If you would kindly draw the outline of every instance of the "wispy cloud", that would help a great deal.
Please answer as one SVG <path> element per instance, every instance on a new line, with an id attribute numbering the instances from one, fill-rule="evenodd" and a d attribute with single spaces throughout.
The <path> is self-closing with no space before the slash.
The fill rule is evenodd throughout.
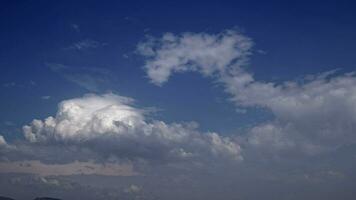
<path id="1" fill-rule="evenodd" d="M 17 84 L 14 82 L 10 82 L 6 83 L 3 83 L 3 87 L 15 87 Z"/>
<path id="2" fill-rule="evenodd" d="M 41 99 L 46 100 L 48 100 L 52 97 L 50 96 L 41 96 Z"/>
<path id="3" fill-rule="evenodd" d="M 13 82 L 15 81 L 3 83 L 2 86 L 6 88 L 11 88 L 15 87 L 24 88 L 29 88 L 37 86 L 37 83 L 35 81 L 31 80 L 27 82 Z"/>
<path id="4" fill-rule="evenodd" d="M 46 64 L 53 72 L 57 73 L 67 80 L 76 84 L 84 88 L 89 91 L 94 92 L 98 92 L 104 90 L 109 90 L 110 88 L 111 82 L 115 80 L 110 70 L 104 68 L 84 67 L 77 67 L 54 63 L 48 63 Z"/>
<path id="5" fill-rule="evenodd" d="M 70 27 L 75 31 L 79 33 L 80 31 L 80 26 L 77 24 L 73 24 L 75 23 L 71 24 L 70 23 Z"/>
<path id="6" fill-rule="evenodd" d="M 108 45 L 106 44 L 108 43 L 104 43 L 100 42 L 90 39 L 86 39 L 77 42 L 65 48 L 65 49 L 69 49 L 82 50 L 93 49 Z"/>

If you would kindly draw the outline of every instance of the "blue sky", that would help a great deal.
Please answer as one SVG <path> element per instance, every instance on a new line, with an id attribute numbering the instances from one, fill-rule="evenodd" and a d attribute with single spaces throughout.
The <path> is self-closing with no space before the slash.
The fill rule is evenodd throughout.
<path id="1" fill-rule="evenodd" d="M 112 78 L 95 92 L 111 91 L 137 99 L 141 105 L 157 107 L 164 110 L 158 114 L 169 121 L 198 121 L 204 129 L 209 130 L 229 132 L 257 121 L 268 119 L 269 115 L 253 110 L 246 114 L 236 113 L 233 105 L 226 101 L 226 94 L 208 80 L 204 79 L 196 74 L 176 75 L 170 83 L 160 88 L 148 84 L 142 69 L 143 60 L 135 54 L 135 45 L 144 39 L 146 34 L 157 36 L 165 32 L 206 32 L 215 33 L 222 30 L 236 27 L 255 40 L 257 53 L 252 57 L 249 67 L 258 79 L 282 81 L 299 78 L 307 74 L 313 74 L 338 68 L 346 72 L 354 69 L 355 58 L 352 53 L 355 43 L 355 17 L 350 3 L 316 2 L 282 3 L 252 2 L 204 2 L 185 3 L 171 2 L 149 3 L 144 1 L 140 2 L 86 2 L 84 7 L 83 2 L 53 2 L 39 1 L 35 3 L 29 1 L 17 2 L 8 1 L 1 9 L 1 25 L 5 31 L 0 33 L 2 47 L 1 60 L 1 81 L 4 86 L 15 82 L 16 86 L 0 87 L 3 94 L 0 121 L 10 121 L 20 126 L 36 117 L 44 117 L 55 112 L 56 104 L 62 100 L 91 92 L 84 88 L 69 82 L 59 74 L 49 70 L 48 63 L 62 64 L 74 68 L 104 68 L 111 71 Z M 79 50 L 68 48 L 72 45 L 86 40 L 99 42 L 98 47 Z M 50 100 L 42 100 L 41 96 L 51 96 Z"/>
<path id="2" fill-rule="evenodd" d="M 130 147 L 132 141 L 111 139 L 122 146 L 107 150 L 101 146 L 106 137 L 92 140 L 91 135 L 100 134 L 106 131 L 74 127 L 77 117 L 86 119 L 85 110 L 69 119 L 73 129 L 61 130 L 60 122 L 73 113 L 64 106 L 77 104 L 82 108 L 94 102 L 93 107 L 102 112 L 100 105 L 117 105 L 111 110 L 102 114 L 116 117 L 109 132 L 121 133 L 116 121 L 134 127 L 134 133 L 151 128 L 159 132 L 185 132 L 191 137 L 206 142 L 208 146 L 194 147 L 202 143 L 182 144 L 173 142 L 172 152 L 190 150 L 182 153 L 187 156 L 193 154 L 205 155 L 205 147 L 222 158 L 225 151 L 246 162 L 236 167 L 249 174 L 266 175 L 267 171 L 258 167 L 266 165 L 283 171 L 273 171 L 275 180 L 297 178 L 296 169 L 302 165 L 304 175 L 311 172 L 318 180 L 330 175 L 334 178 L 348 175 L 356 177 L 345 165 L 354 166 L 355 161 L 327 161 L 335 153 L 355 155 L 353 134 L 356 124 L 354 111 L 354 75 L 346 74 L 355 71 L 356 21 L 356 4 L 351 1 L 229 1 L 198 1 L 192 2 L 170 1 L 54 1 L 2 1 L 0 8 L 0 91 L 1 95 L 0 112 L 0 133 L 6 140 L 9 149 L 0 154 L 0 158 L 14 162 L 30 160 L 33 166 L 44 167 L 36 162 L 55 164 L 63 162 L 50 157 L 62 148 L 64 162 L 73 164 L 62 167 L 76 168 L 74 161 L 84 162 L 96 169 L 96 163 L 121 163 L 130 159 L 136 172 L 156 174 L 157 163 L 176 160 L 163 152 L 170 148 L 151 138 L 136 141 L 135 145 L 149 145 L 144 152 Z M 203 55 L 209 55 L 209 48 L 218 54 L 204 57 L 204 62 L 195 56 L 194 46 L 206 42 L 205 37 L 210 37 L 220 49 L 229 48 L 222 40 L 243 37 L 243 42 L 251 46 L 246 56 L 223 60 L 225 55 L 220 55 L 208 44 L 206 49 L 199 49 Z M 80 145 L 94 145 L 93 154 L 87 152 L 70 155 L 71 148 L 67 144 L 78 145 L 77 138 L 66 138 L 77 128 L 88 143 Z M 293 196 L 307 198 L 318 197 L 339 180 L 328 180 L 324 187 L 312 194 L 305 192 L 306 196 Z M 164 169 L 158 178 L 153 176 L 152 180 L 159 185 L 168 174 L 187 174 L 157 165 Z M 129 180 L 126 195 L 144 190 L 145 184 Z M 160 73 L 171 70 L 166 81 L 162 85 L 152 84 L 163 77 L 156 75 L 150 75 L 148 71 L 156 69 Z M 51 124 L 38 126 L 31 120 L 38 119 L 43 120 L 53 115 L 56 126 L 50 133 Z M 192 173 L 203 183 L 205 179 L 191 163 L 179 167 L 192 169 Z M 216 136 L 211 132 L 216 132 L 226 149 L 209 146 Z M 15 146 L 21 144 L 34 151 L 37 155 L 14 151 Z M 41 187 L 43 179 L 31 179 L 30 183 L 40 185 L 38 190 L 50 193 L 51 189 Z M 324 161 L 306 166 L 300 163 L 313 158 L 308 156 L 315 156 Z M 176 195 L 177 191 L 169 188 L 166 192 L 155 194 L 161 197 Z M 229 186 L 245 184 L 237 174 Z M 229 62 L 219 68 L 207 64 L 212 58 L 214 62 Z M 155 163 L 143 167 L 137 162 L 137 157 Z M 335 194 L 351 198 L 349 190 L 343 192 L 335 188 Z M 297 179 L 295 188 L 307 188 L 308 184 Z M 138 50 L 139 45 L 145 45 L 153 54 Z M 245 199 L 260 199 L 250 192 L 246 192 Z M 76 179 L 74 175 L 70 181 L 85 182 L 87 176 Z M 235 42 L 231 53 L 244 51 L 235 46 L 241 42 Z M 48 148 L 48 155 L 42 156 L 41 144 Z M 202 163 L 216 159 L 210 156 L 199 159 Z M 71 198 L 72 192 L 64 191 L 60 196 Z M 352 186 L 352 179 L 340 184 L 346 187 Z M 221 166 L 213 166 L 209 171 L 221 171 Z M 188 60 L 175 63 L 165 58 Z M 190 194 L 199 195 L 185 188 L 183 194 Z M 252 77 L 252 81 L 243 82 L 243 76 Z M 199 124 L 199 128 L 192 128 L 191 121 Z M 32 127 L 28 133 L 22 128 L 27 125 Z M 218 191 L 228 190 L 226 198 L 234 193 L 225 188 Z M 174 38 L 173 42 L 164 40 L 165 36 Z M 320 74 L 333 70 L 337 71 L 324 76 Z M 216 173 L 219 180 L 227 174 Z M 107 181 L 110 186 L 111 181 L 101 177 L 96 180 Z M 256 182 L 258 178 L 252 177 L 248 184 Z M 121 115 L 131 120 L 121 122 Z M 184 38 L 190 39 L 191 43 L 185 45 Z M 283 156 L 296 158 L 295 163 Z M 241 66 L 236 61 L 247 59 Z M 204 70 L 210 69 L 214 71 L 205 75 Z M 267 192 L 269 198 L 273 199 L 273 192 Z M 134 102 L 120 99 L 130 97 Z M 61 179 L 64 174 L 54 174 Z M 246 186 L 248 191 L 252 190 L 253 186 Z M 265 156 L 260 152 L 266 152 L 271 155 Z M 86 189 L 79 188 L 82 195 Z M 52 166 L 43 166 L 50 171 Z M 275 185 L 284 185 L 282 180 Z M 226 164 L 231 171 L 235 168 Z M 202 184 L 202 192 L 207 185 Z"/>

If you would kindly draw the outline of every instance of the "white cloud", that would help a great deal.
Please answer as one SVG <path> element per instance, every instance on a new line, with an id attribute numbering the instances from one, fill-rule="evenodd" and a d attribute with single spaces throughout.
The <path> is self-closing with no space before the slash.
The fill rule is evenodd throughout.
<path id="1" fill-rule="evenodd" d="M 2 135 L 0 135 L 0 147 L 2 147 L 7 146 L 7 142 L 6 141 Z"/>
<path id="2" fill-rule="evenodd" d="M 346 74 L 337 76 L 327 77 L 331 75 L 328 73 L 316 77 L 306 83 L 302 84 L 295 82 L 286 82 L 282 84 L 266 83 L 260 82 L 250 79 L 250 81 L 242 83 L 238 75 L 230 77 L 226 76 L 221 79 L 226 86 L 226 91 L 233 95 L 233 100 L 240 106 L 260 106 L 270 109 L 276 117 L 276 121 L 270 122 L 268 126 L 276 128 L 276 132 L 268 137 L 277 137 L 272 140 L 279 140 L 286 137 L 293 142 L 299 143 L 299 151 L 312 154 L 326 150 L 331 150 L 344 145 L 352 144 L 356 142 L 356 136 L 354 132 L 356 129 L 356 87 L 356 77 L 352 74 Z M 258 134 L 262 137 L 266 137 L 266 135 Z M 269 130 L 265 134 L 269 135 Z M 252 134 L 254 138 L 257 135 Z"/>
<path id="3" fill-rule="evenodd" d="M 250 147 L 266 147 L 270 150 L 285 151 L 293 149 L 295 151 L 310 154 L 316 153 L 337 148 L 343 145 L 351 144 L 356 142 L 356 137 L 354 133 L 356 129 L 356 77 L 354 73 L 345 74 L 336 76 L 333 72 L 326 72 L 316 76 L 310 77 L 303 83 L 292 81 L 285 82 L 280 84 L 255 80 L 252 74 L 248 72 L 244 68 L 252 51 L 253 42 L 247 37 L 235 31 L 228 30 L 218 34 L 195 33 L 186 33 L 179 35 L 168 33 L 159 38 L 150 38 L 138 45 L 138 51 L 146 58 L 145 67 L 148 76 L 154 84 L 160 85 L 167 81 L 171 73 L 180 72 L 196 71 L 205 76 L 213 75 L 216 80 L 225 87 L 225 91 L 232 96 L 231 100 L 235 102 L 238 108 L 257 106 L 269 109 L 275 116 L 275 120 L 252 128 L 246 136 Z"/>
<path id="4" fill-rule="evenodd" d="M 124 131 L 126 127 L 130 127 L 139 126 L 143 119 L 142 113 L 134 108 L 127 105 L 132 101 L 131 99 L 109 94 L 102 97 L 91 95 L 80 98 L 64 101 L 60 103 L 58 112 L 55 118 L 49 116 L 45 121 L 38 120 L 34 120 L 30 126 L 25 126 L 24 129 L 25 137 L 32 142 L 39 142 L 49 140 L 64 140 L 69 139 L 78 141 L 92 138 L 98 136 L 98 134 L 110 134 L 116 132 Z M 116 126 L 115 123 L 120 123 L 122 126 Z"/>
<path id="5" fill-rule="evenodd" d="M 119 158 L 126 158 L 131 159 L 140 158 L 150 160 L 165 160 L 188 159 L 208 157 L 235 159 L 237 160 L 242 159 L 240 152 L 240 146 L 227 137 L 222 137 L 215 133 L 200 133 L 194 124 L 168 124 L 162 121 L 147 121 L 144 114 L 146 111 L 132 107 L 133 99 L 112 94 L 99 95 L 87 95 L 82 98 L 71 99 L 61 102 L 55 117 L 49 117 L 44 120 L 35 120 L 29 125 L 23 127 L 25 138 L 32 143 L 45 144 L 65 144 L 88 148 L 103 155 L 108 157 L 113 155 Z"/>
<path id="6" fill-rule="evenodd" d="M 185 33 L 181 35 L 175 35 L 171 33 L 167 33 L 162 36 L 162 38 L 151 38 L 147 41 L 139 44 L 137 48 L 139 53 L 145 56 L 147 59 L 145 66 L 148 76 L 154 84 L 160 85 L 167 81 L 172 73 L 190 71 L 198 71 L 206 76 L 210 76 L 216 72 L 222 72 L 233 62 L 238 59 L 239 64 L 243 64 L 246 60 L 247 56 L 251 54 L 250 49 L 253 44 L 251 39 L 240 34 L 233 30 L 227 30 L 227 31 L 214 35 L 203 33 L 196 34 L 192 33 Z"/>
<path id="7" fill-rule="evenodd" d="M 13 146 L 7 143 L 7 142 L 3 136 L 1 134 L 0 137 L 0 161 L 4 160 L 8 160 L 8 153 L 11 151 L 15 150 L 16 148 Z"/>

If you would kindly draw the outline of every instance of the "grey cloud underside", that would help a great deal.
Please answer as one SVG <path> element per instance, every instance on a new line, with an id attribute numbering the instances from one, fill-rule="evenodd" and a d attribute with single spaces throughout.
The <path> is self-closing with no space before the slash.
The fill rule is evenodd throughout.
<path id="1" fill-rule="evenodd" d="M 226 92 L 231 95 L 231 99 L 239 108 L 255 106 L 267 108 L 274 114 L 275 119 L 251 128 L 241 142 L 247 151 L 265 154 L 296 154 L 313 155 L 338 148 L 344 145 L 354 144 L 356 140 L 355 130 L 356 126 L 356 78 L 354 72 L 336 76 L 334 72 L 326 72 L 319 75 L 306 78 L 304 83 L 289 81 L 280 84 L 255 80 L 252 74 L 245 69 L 248 64 L 249 57 L 252 53 L 253 43 L 251 39 L 233 30 L 228 30 L 217 34 L 197 33 L 185 33 L 178 35 L 167 33 L 159 38 L 152 37 L 136 46 L 138 51 L 146 60 L 144 67 L 151 82 L 157 85 L 161 85 L 168 81 L 169 77 L 174 73 L 189 72 L 197 72 L 205 76 L 210 76 L 224 86 Z"/>

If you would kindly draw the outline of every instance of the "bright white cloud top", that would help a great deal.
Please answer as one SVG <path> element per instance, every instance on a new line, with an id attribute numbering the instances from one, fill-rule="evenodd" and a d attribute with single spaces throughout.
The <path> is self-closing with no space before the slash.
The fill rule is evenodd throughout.
<path id="1" fill-rule="evenodd" d="M 133 159 L 140 159 L 164 161 L 164 160 L 199 159 L 211 157 L 238 160 L 242 160 L 240 146 L 229 138 L 220 136 L 216 133 L 202 133 L 196 130 L 196 124 L 168 124 L 162 121 L 147 121 L 143 111 L 132 106 L 132 99 L 112 94 L 105 95 L 89 95 L 79 98 L 67 100 L 60 103 L 58 112 L 55 117 L 49 117 L 44 120 L 35 120 L 29 125 L 23 127 L 24 133 L 27 140 L 33 143 L 44 144 L 53 144 L 57 143 L 75 145 L 82 147 L 88 148 L 106 157 L 115 156 L 118 158 Z"/>

